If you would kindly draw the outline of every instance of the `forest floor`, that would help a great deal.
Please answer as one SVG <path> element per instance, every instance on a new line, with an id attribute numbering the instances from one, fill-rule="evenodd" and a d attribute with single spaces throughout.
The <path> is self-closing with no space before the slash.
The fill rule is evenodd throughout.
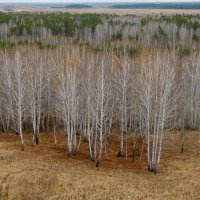
<path id="1" fill-rule="evenodd" d="M 88 150 L 88 144 L 83 142 L 81 144 L 79 153 L 71 157 L 68 156 L 66 149 L 67 139 L 60 133 L 57 134 L 57 147 L 54 143 L 53 133 L 41 134 L 40 140 L 40 144 L 34 147 L 31 146 L 31 134 L 25 134 L 25 151 L 21 152 L 19 148 L 18 135 L 0 135 L 0 200 L 32 200 L 75 199 L 80 200 L 84 199 L 105 200 L 113 199 L 128 200 L 172 199 L 181 200 L 200 200 L 200 158 L 197 154 L 197 132 L 188 132 L 185 142 L 185 150 L 183 154 L 180 153 L 179 132 L 167 133 L 167 141 L 164 145 L 164 154 L 161 160 L 161 165 L 157 174 L 149 173 L 146 166 L 146 155 L 145 150 L 141 156 L 141 142 L 139 139 L 135 140 L 136 148 L 134 160 L 132 154 L 132 147 L 130 137 L 127 149 L 128 155 L 128 161 L 125 157 L 117 158 L 117 154 L 119 139 L 118 135 L 115 133 L 114 139 L 110 140 L 103 159 L 99 168 L 95 168 L 95 163 L 90 161 Z"/>

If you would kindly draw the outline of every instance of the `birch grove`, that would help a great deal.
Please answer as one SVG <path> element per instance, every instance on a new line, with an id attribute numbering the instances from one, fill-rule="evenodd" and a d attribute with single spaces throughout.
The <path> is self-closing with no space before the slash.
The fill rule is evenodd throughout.
<path id="1" fill-rule="evenodd" d="M 81 15 L 41 14 L 31 28 L 32 18 L 27 14 L 22 15 L 15 14 L 7 21 L 5 16 L 1 13 L 3 17 L 0 26 L 0 122 L 2 134 L 17 134 L 22 152 L 28 144 L 39 149 L 41 141 L 40 135 L 44 134 L 51 138 L 53 131 L 54 143 L 57 144 L 57 137 L 61 133 L 67 156 L 84 155 L 93 161 L 99 167 L 113 141 L 117 141 L 118 151 L 114 153 L 118 160 L 126 156 L 126 161 L 131 159 L 130 150 L 140 152 L 140 157 L 145 156 L 147 168 L 150 172 L 157 172 L 165 152 L 164 145 L 167 141 L 166 137 L 169 132 L 178 131 L 180 136 L 177 146 L 183 154 L 187 147 L 185 144 L 188 130 L 198 131 L 198 146 L 200 155 L 200 62 L 199 41 L 200 35 L 199 17 L 181 15 L 171 16 L 159 15 L 154 16 L 110 15 Z M 31 132 L 31 144 L 25 138 L 29 138 Z M 49 28 L 49 19 L 54 24 Z M 24 22 L 25 16 L 30 24 Z M 87 152 L 82 152 L 83 145 Z M 19 24 L 25 26 L 20 29 Z M 136 149 L 136 140 L 139 144 Z"/>

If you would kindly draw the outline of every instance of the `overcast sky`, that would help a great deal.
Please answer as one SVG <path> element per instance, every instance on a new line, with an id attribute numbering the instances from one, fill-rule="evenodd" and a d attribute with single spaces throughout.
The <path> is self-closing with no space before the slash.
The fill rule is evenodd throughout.
<path id="1" fill-rule="evenodd" d="M 0 0 L 0 3 L 16 3 L 20 2 L 25 3 L 53 3 L 51 2 L 58 3 L 74 3 L 89 2 L 93 2 L 91 3 L 98 2 L 123 2 L 121 3 L 126 2 L 200 2 L 200 0 L 123 0 L 125 1 L 121 0 Z"/>

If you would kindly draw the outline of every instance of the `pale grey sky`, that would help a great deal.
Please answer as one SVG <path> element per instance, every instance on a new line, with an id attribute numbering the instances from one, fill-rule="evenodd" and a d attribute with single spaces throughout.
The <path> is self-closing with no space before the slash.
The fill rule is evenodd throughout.
<path id="1" fill-rule="evenodd" d="M 92 2 L 92 3 L 99 2 L 122 2 L 120 3 L 127 2 L 139 2 L 137 3 L 144 2 L 200 2 L 200 0 L 123 0 L 125 1 L 121 0 L 0 0 L 0 3 L 20 3 L 18 2 L 27 3 L 74 3 L 89 2 L 87 3 Z"/>

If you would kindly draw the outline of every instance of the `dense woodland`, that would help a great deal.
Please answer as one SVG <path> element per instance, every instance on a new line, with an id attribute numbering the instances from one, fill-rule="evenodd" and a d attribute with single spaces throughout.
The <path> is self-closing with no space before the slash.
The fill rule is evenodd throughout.
<path id="1" fill-rule="evenodd" d="M 19 134 L 21 150 L 25 150 L 24 137 L 28 129 L 32 131 L 32 145 L 39 144 L 41 135 L 53 130 L 56 144 L 56 130 L 61 128 L 66 139 L 66 146 L 68 154 L 72 156 L 78 152 L 82 141 L 88 142 L 90 157 L 98 166 L 103 157 L 105 148 L 109 144 L 108 139 L 114 137 L 113 129 L 118 127 L 120 131 L 120 137 L 119 150 L 115 156 L 126 156 L 126 145 L 128 136 L 139 137 L 144 145 L 147 156 L 148 171 L 156 172 L 163 154 L 163 143 L 165 139 L 165 133 L 171 130 L 180 130 L 180 151 L 184 151 L 185 128 L 199 131 L 199 154 L 200 151 L 200 15 L 162 15 L 140 16 L 129 15 L 125 16 L 88 14 L 75 15 L 56 13 L 58 14 L 0 13 L 0 121 L 2 133 L 15 133 Z"/>

